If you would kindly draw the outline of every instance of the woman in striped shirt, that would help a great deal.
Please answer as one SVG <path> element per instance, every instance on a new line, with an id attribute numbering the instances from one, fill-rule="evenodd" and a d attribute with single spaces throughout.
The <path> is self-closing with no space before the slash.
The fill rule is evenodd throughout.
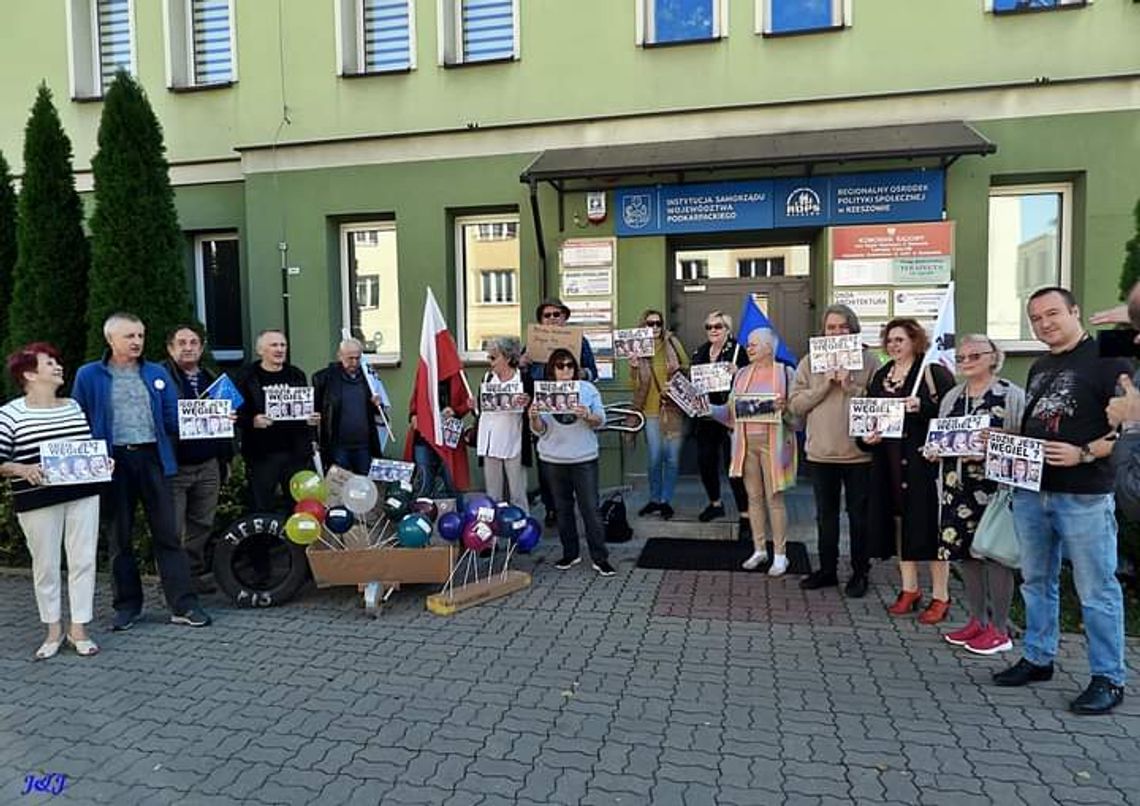
<path id="1" fill-rule="evenodd" d="M 47 624 L 47 637 L 34 655 L 37 660 L 53 657 L 65 640 L 82 656 L 96 655 L 98 648 L 85 628 L 92 619 L 99 515 L 99 484 L 86 483 L 46 486 L 40 458 L 40 445 L 48 441 L 92 439 L 84 412 L 73 399 L 56 397 L 63 380 L 63 371 L 56 348 L 43 342 L 30 344 L 8 356 L 7 367 L 12 379 L 24 393 L 0 408 L 0 473 L 12 480 L 14 505 L 32 557 L 35 594 L 41 621 Z M 71 624 L 65 637 L 61 621 L 61 545 L 66 547 Z"/>

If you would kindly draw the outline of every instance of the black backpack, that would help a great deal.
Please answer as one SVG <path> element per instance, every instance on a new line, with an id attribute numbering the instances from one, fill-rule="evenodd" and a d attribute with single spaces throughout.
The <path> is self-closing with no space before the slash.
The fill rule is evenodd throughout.
<path id="1" fill-rule="evenodd" d="M 633 535 L 633 531 L 628 522 L 625 502 L 621 493 L 614 493 L 603 502 L 599 508 L 599 514 L 604 527 L 605 539 L 607 543 L 620 543 L 629 541 Z"/>

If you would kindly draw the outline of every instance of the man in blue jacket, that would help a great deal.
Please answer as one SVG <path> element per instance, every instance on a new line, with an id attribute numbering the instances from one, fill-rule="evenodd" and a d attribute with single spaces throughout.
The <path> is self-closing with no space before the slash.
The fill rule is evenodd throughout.
<path id="1" fill-rule="evenodd" d="M 142 359 L 146 328 L 138 317 L 128 313 L 113 313 L 104 323 L 103 330 L 109 349 L 102 360 L 86 363 L 77 372 L 72 393 L 89 420 L 93 438 L 106 440 L 116 463 L 104 507 L 109 515 L 114 617 L 112 626 L 115 631 L 129 630 L 142 615 L 143 589 L 131 542 L 136 507 L 141 498 L 150 528 L 153 548 L 172 623 L 202 628 L 212 620 L 201 608 L 191 585 L 189 561 L 178 536 L 171 480 L 178 470 L 171 435 L 177 433 L 178 392 L 171 377 L 161 365 Z"/>

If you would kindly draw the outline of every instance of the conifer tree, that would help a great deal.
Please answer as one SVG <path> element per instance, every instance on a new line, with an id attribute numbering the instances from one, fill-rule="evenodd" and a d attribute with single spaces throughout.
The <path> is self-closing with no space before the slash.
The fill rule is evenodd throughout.
<path id="1" fill-rule="evenodd" d="M 60 350 L 69 378 L 85 357 L 84 320 L 89 262 L 89 245 L 83 230 L 83 208 L 74 183 L 71 142 L 64 131 L 47 85 L 41 83 L 25 130 L 24 169 L 19 197 L 17 232 L 17 258 L 8 313 L 9 345 L 16 347 L 32 341 L 49 341 Z"/>
<path id="2" fill-rule="evenodd" d="M 1134 284 L 1140 281 L 1140 199 L 1134 209 L 1134 215 L 1136 231 L 1132 238 L 1125 245 L 1125 258 L 1121 273 L 1120 286 L 1121 299 L 1125 299 Z"/>
<path id="3" fill-rule="evenodd" d="M 146 351 L 148 358 L 159 359 L 165 355 L 164 336 L 170 328 L 190 315 L 183 256 L 183 244 L 170 183 L 161 127 L 141 87 L 131 75 L 121 70 L 106 93 L 98 135 L 98 151 L 92 160 L 95 206 L 90 222 L 92 238 L 92 263 L 87 313 L 87 341 L 90 352 L 100 351 L 105 343 L 101 323 L 113 312 L 126 311 L 139 315 L 147 329 Z"/>
<path id="4" fill-rule="evenodd" d="M 14 188 L 9 166 L 2 152 L 0 152 L 0 350 L 6 355 L 8 351 L 8 302 L 11 298 L 13 274 L 17 257 L 17 198 Z"/>

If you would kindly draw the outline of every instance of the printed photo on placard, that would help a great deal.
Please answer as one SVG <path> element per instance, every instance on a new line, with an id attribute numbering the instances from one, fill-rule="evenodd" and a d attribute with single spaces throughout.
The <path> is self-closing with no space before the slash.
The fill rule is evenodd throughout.
<path id="1" fill-rule="evenodd" d="M 444 444 L 449 448 L 456 448 L 459 444 L 464 429 L 463 420 L 454 417 L 443 416 L 441 422 Z"/>
<path id="2" fill-rule="evenodd" d="M 843 370 L 861 370 L 863 366 L 863 352 L 859 333 L 837 336 L 827 336 L 813 337 L 809 339 L 810 365 L 812 373 L 822 373 Z"/>
<path id="3" fill-rule="evenodd" d="M 730 362 L 717 362 L 713 363 L 693 365 L 690 370 L 690 379 L 694 387 L 704 393 L 729 391 L 736 371 L 736 366 Z"/>
<path id="4" fill-rule="evenodd" d="M 927 449 L 934 452 L 938 457 L 982 456 L 985 452 L 985 429 L 989 428 L 991 422 L 990 416 L 985 414 L 956 417 L 936 418 L 930 421 L 925 445 Z"/>
<path id="5" fill-rule="evenodd" d="M 480 408 L 482 412 L 516 413 L 524 411 L 529 404 L 529 400 L 520 381 L 503 382 L 486 381 L 480 385 Z"/>
<path id="6" fill-rule="evenodd" d="M 536 409 L 544 412 L 559 413 L 572 412 L 574 408 L 579 405 L 580 395 L 579 381 L 535 381 L 535 387 L 534 404 Z"/>
<path id="7" fill-rule="evenodd" d="M 394 460 L 380 459 L 372 459 L 369 471 L 369 478 L 375 481 L 388 482 L 411 482 L 415 468 L 415 463 Z"/>
<path id="8" fill-rule="evenodd" d="M 45 485 L 58 486 L 104 482 L 110 482 L 112 473 L 112 463 L 109 456 L 106 443 L 102 440 L 58 440 L 40 443 L 40 462 Z"/>
<path id="9" fill-rule="evenodd" d="M 634 328 L 628 329 L 615 330 L 613 337 L 613 348 L 615 357 L 621 359 L 634 359 L 653 356 L 655 348 L 652 328 Z"/>
<path id="10" fill-rule="evenodd" d="M 852 398 L 849 407 L 849 435 L 853 437 L 864 437 L 877 433 L 884 438 L 902 438 L 905 416 L 905 403 L 904 399 L 880 398 Z"/>
<path id="11" fill-rule="evenodd" d="M 987 479 L 1027 490 L 1039 491 L 1044 461 L 1044 441 L 998 431 L 991 431 L 987 442 L 985 466 Z"/>
<path id="12" fill-rule="evenodd" d="M 264 388 L 265 402 L 265 415 L 275 421 L 302 421 L 307 420 L 314 410 L 314 391 L 312 387 L 297 387 L 282 385 L 269 386 Z"/>
<path id="13" fill-rule="evenodd" d="M 232 405 L 230 399 L 179 399 L 178 406 L 179 438 L 184 441 L 188 440 L 234 438 L 234 425 L 231 417 Z"/>
<path id="14" fill-rule="evenodd" d="M 736 422 L 775 423 L 781 419 L 781 414 L 776 407 L 776 395 L 772 393 L 747 393 L 734 396 L 734 413 Z"/>
<path id="15" fill-rule="evenodd" d="M 670 379 L 664 392 L 690 417 L 699 417 L 708 415 L 711 411 L 707 396 L 694 386 L 688 378 L 681 372 L 677 372 Z"/>

